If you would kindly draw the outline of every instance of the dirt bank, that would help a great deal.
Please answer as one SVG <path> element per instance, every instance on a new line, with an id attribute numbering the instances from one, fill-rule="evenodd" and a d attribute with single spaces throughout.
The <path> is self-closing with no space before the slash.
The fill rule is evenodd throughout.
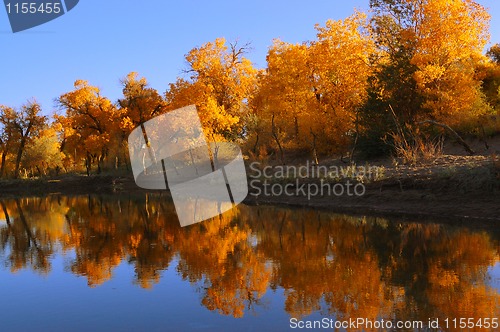
<path id="1" fill-rule="evenodd" d="M 361 196 L 343 194 L 338 196 L 324 192 L 309 198 L 304 195 L 272 195 L 270 187 L 276 183 L 280 186 L 289 185 L 289 192 L 294 192 L 298 185 L 305 184 L 320 187 L 327 181 L 332 186 L 336 183 L 357 182 L 351 178 L 330 181 L 326 178 L 302 178 L 297 182 L 296 178 L 286 178 L 266 184 L 268 195 L 264 194 L 263 178 L 256 181 L 246 202 L 250 204 L 274 204 L 326 209 L 344 213 L 406 216 L 414 218 L 447 219 L 458 223 L 471 221 L 485 223 L 493 223 L 500 222 L 500 162 L 490 156 L 467 156 L 445 155 L 424 164 L 414 165 L 400 165 L 392 159 L 380 160 L 370 164 L 363 164 L 358 168 L 377 167 L 380 171 L 380 175 L 362 180 L 365 191 Z M 347 165 L 334 160 L 326 160 L 319 166 L 343 168 Z"/>
<path id="2" fill-rule="evenodd" d="M 363 183 L 365 191 L 362 196 L 344 194 L 339 196 L 325 194 L 321 195 L 314 195 L 309 199 L 301 195 L 261 195 L 255 196 L 259 186 L 254 184 L 250 189 L 250 193 L 245 201 L 246 204 L 265 204 L 325 209 L 340 213 L 363 214 L 406 217 L 425 219 L 446 219 L 457 223 L 470 222 L 495 224 L 500 221 L 500 168 L 487 156 L 468 157 L 464 156 L 444 156 L 425 165 L 413 166 L 398 165 L 387 161 L 378 161 L 377 166 L 383 171 L 377 178 Z M 131 176 L 120 176 L 104 175 L 98 176 L 67 175 L 56 178 L 27 180 L 0 180 L 0 198 L 27 196 L 43 196 L 51 194 L 77 195 L 88 194 L 104 194 L 142 192 L 155 192 L 141 189 L 136 186 Z M 275 182 L 281 185 L 290 184 L 289 189 L 294 190 L 295 180 L 289 178 Z M 300 179 L 307 184 L 321 185 L 320 179 Z M 346 165 L 331 161 L 326 161 L 323 165 Z M 329 185 L 346 182 L 341 179 L 332 181 Z M 248 170 L 249 180 L 252 180 L 252 172 Z"/>

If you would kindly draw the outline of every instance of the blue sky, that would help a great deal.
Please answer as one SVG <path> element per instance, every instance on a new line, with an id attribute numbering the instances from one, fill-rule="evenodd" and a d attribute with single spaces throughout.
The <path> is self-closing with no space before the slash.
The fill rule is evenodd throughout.
<path id="1" fill-rule="evenodd" d="M 120 80 L 132 70 L 147 78 L 151 86 L 163 93 L 170 82 L 174 82 L 186 66 L 184 55 L 192 48 L 219 37 L 242 42 L 251 42 L 253 49 L 248 56 L 257 67 L 264 67 L 266 51 L 275 37 L 288 42 L 301 42 L 315 38 L 314 24 L 322 24 L 328 19 L 342 19 L 353 13 L 354 7 L 365 11 L 368 7 L 368 0 L 319 0 L 312 2 L 291 0 L 285 1 L 263 0 L 251 1 L 192 0 L 178 1 L 156 0 L 81 0 L 78 6 L 64 16 L 36 28 L 15 34 L 11 33 L 6 11 L 0 7 L 0 104 L 17 107 L 34 97 L 41 103 L 45 114 L 51 114 L 55 108 L 54 99 L 63 93 L 72 90 L 75 79 L 84 79 L 101 88 L 103 94 L 114 101 L 121 96 Z M 490 8 L 492 43 L 500 42 L 500 0 L 478 0 L 480 4 Z"/>

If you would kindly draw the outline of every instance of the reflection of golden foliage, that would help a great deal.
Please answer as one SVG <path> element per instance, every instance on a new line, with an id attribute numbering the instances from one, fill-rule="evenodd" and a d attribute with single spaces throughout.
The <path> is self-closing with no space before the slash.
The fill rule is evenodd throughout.
<path id="1" fill-rule="evenodd" d="M 268 286 L 271 272 L 266 268 L 263 256 L 258 254 L 250 245 L 248 238 L 251 231 L 245 226 L 240 226 L 232 223 L 239 219 L 238 210 L 231 210 L 221 216 L 197 225 L 193 225 L 179 233 L 175 243 L 180 255 L 180 260 L 178 268 L 183 277 L 193 282 L 202 281 L 207 287 L 202 303 L 210 310 L 217 310 L 220 314 L 242 317 L 246 305 L 251 306 L 263 296 Z"/>
<path id="2" fill-rule="evenodd" d="M 453 271 L 448 271 L 440 267 L 436 266 L 432 266 L 429 272 L 429 282 L 434 285 L 442 287 L 451 287 L 457 284 L 459 281 L 458 275 Z"/>
<path id="3" fill-rule="evenodd" d="M 20 219 L 18 207 L 15 201 L 4 201 L 5 210 L 1 209 L 5 219 L 9 216 L 11 227 L 0 228 L 5 235 L 1 237 L 1 241 L 11 241 L 13 250 L 10 258 L 13 271 L 29 266 L 38 271 L 46 273 L 50 270 L 50 256 L 59 243 L 63 251 L 75 251 L 77 257 L 70 265 L 71 272 L 87 277 L 89 285 L 96 286 L 111 278 L 111 272 L 127 254 L 137 265 L 136 271 L 139 284 L 148 287 L 160 280 L 157 271 L 166 268 L 172 256 L 172 252 L 165 250 L 169 242 L 161 239 L 169 237 L 165 222 L 165 217 L 175 221 L 172 208 L 159 203 L 148 211 L 143 201 L 122 203 L 115 200 L 107 202 L 100 198 L 78 197 L 54 197 L 45 198 L 33 198 L 20 200 L 19 204 L 28 225 L 23 224 Z M 146 249 L 153 248 L 158 244 L 157 249 L 152 251 Z M 160 216 L 160 209 L 164 218 L 152 218 Z M 26 238 L 28 233 L 33 238 Z M 30 232 L 25 231 L 27 226 Z"/>
<path id="4" fill-rule="evenodd" d="M 150 289 L 154 287 L 152 286 L 160 281 L 160 273 L 159 273 L 157 268 L 153 266 L 145 266 L 137 269 L 136 270 L 137 275 L 137 279 L 134 283 L 145 289 Z"/>
<path id="5" fill-rule="evenodd" d="M 485 317 L 497 317 L 500 313 L 500 294 L 486 283 L 488 267 L 498 261 L 498 252 L 489 239 L 487 233 L 469 233 L 462 231 L 440 241 L 435 241 L 434 245 L 440 250 L 446 250 L 447 255 L 436 261 L 430 261 L 429 280 L 430 285 L 426 292 L 429 302 L 439 310 L 443 319 L 449 317 L 468 317 L 477 319 Z"/>
<path id="6" fill-rule="evenodd" d="M 275 222 L 259 223 L 255 231 L 260 239 L 258 247 L 273 263 L 273 275 L 272 284 L 278 284 L 285 288 L 285 308 L 292 317 L 304 317 L 320 309 L 323 301 L 330 307 L 329 311 L 341 317 L 368 317 L 375 318 L 389 311 L 389 303 L 384 303 L 384 293 L 385 285 L 381 280 L 381 273 L 378 267 L 378 261 L 373 252 L 366 250 L 363 245 L 364 241 L 362 227 L 359 223 L 336 219 L 332 220 L 314 211 L 303 212 L 297 214 L 284 210 L 269 209 L 259 209 L 259 218 L 266 220 L 271 220 Z M 250 215 L 250 219 L 255 217 Z"/>
<path id="7" fill-rule="evenodd" d="M 13 272 L 28 267 L 42 273 L 50 272 L 50 258 L 56 248 L 75 252 L 75 259 L 68 264 L 71 272 L 85 277 L 92 288 L 110 279 L 114 268 L 125 261 L 135 267 L 135 284 L 143 288 L 151 288 L 160 281 L 162 270 L 168 268 L 175 254 L 179 260 L 177 269 L 182 278 L 195 284 L 202 292 L 202 304 L 209 309 L 225 315 L 240 317 L 260 304 L 268 288 L 283 288 L 285 296 L 285 310 L 291 317 L 303 317 L 317 311 L 343 318 L 389 319 L 396 317 L 426 320 L 437 313 L 442 317 L 492 317 L 500 315 L 500 294 L 488 285 L 488 268 L 499 261 L 499 244 L 486 232 L 455 229 L 433 224 L 397 224 L 378 219 L 343 217 L 315 211 L 297 211 L 267 207 L 252 207 L 240 206 L 212 220 L 184 228 L 179 227 L 174 208 L 159 196 L 149 195 L 136 200 L 107 200 L 102 197 L 54 197 L 3 202 L 2 211 L 5 221 L 0 227 L 0 248 L 8 246 L 10 251 L 7 261 Z"/>
<path id="8" fill-rule="evenodd" d="M 72 267 L 72 272 L 78 275 L 87 277 L 89 287 L 94 287 L 99 285 L 110 279 L 112 275 L 112 269 L 117 266 L 120 262 L 120 257 L 114 256 L 116 257 L 111 257 L 105 260 L 95 261 L 85 260 L 87 261 L 77 261 Z"/>

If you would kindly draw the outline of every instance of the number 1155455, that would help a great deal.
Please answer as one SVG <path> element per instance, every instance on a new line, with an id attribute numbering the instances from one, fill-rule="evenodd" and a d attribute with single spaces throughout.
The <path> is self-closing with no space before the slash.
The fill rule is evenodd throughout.
<path id="1" fill-rule="evenodd" d="M 7 3 L 6 6 L 8 14 L 58 14 L 62 12 L 61 3 L 59 2 L 44 2 L 40 3 L 30 2 L 25 2 L 21 3 L 17 2 L 15 3 Z"/>

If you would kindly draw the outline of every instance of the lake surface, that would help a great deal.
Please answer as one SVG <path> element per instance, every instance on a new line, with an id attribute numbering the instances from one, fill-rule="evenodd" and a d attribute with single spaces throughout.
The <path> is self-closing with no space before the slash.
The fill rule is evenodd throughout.
<path id="1" fill-rule="evenodd" d="M 0 330 L 5 331 L 109 331 L 113 330 L 170 331 L 285 331 L 299 324 L 328 321 L 332 325 L 352 320 L 403 322 L 439 320 L 442 330 L 460 330 L 459 320 L 454 327 L 453 319 L 473 318 L 475 323 L 486 318 L 500 318 L 500 230 L 471 228 L 430 223 L 412 223 L 372 217 L 350 217 L 321 211 L 242 205 L 218 218 L 184 228 L 180 227 L 169 197 L 145 194 L 132 196 L 56 196 L 0 201 Z M 368 326 L 338 330 L 380 331 Z M 475 327 L 469 330 L 492 331 L 500 329 Z M 409 327 L 405 331 L 423 330 Z M 442 326 L 448 318 L 448 328 Z"/>

